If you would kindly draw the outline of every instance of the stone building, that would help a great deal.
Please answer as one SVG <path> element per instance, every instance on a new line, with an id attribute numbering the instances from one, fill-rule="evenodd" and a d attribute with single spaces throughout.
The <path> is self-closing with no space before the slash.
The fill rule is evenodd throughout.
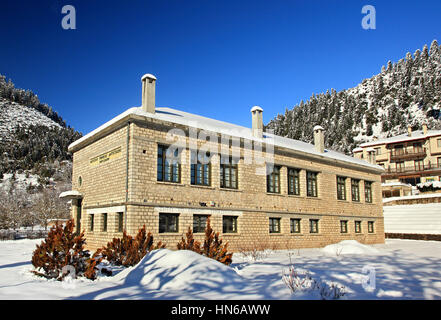
<path id="1" fill-rule="evenodd" d="M 251 108 L 252 129 L 176 110 L 155 106 L 155 77 L 148 74 L 142 77 L 142 106 L 129 109 L 70 145 L 69 149 L 73 154 L 73 190 L 61 195 L 72 200 L 72 214 L 78 230 L 84 230 L 89 249 L 96 249 L 115 237 L 121 237 L 123 229 L 132 235 L 143 225 L 172 250 L 190 226 L 198 239 L 202 239 L 207 217 L 211 220 L 213 227 L 234 251 L 256 247 L 284 248 L 318 247 L 348 239 L 354 239 L 364 243 L 384 243 L 381 185 L 382 167 L 340 153 L 325 149 L 323 128 L 316 126 L 314 130 L 314 145 L 274 135 L 264 131 L 261 107 Z"/>
<path id="2" fill-rule="evenodd" d="M 384 184 L 395 182 L 399 182 L 415 186 L 415 184 L 433 181 L 441 181 L 441 130 L 428 130 L 428 126 L 424 124 L 422 130 L 412 131 L 411 127 L 408 128 L 408 133 L 380 140 L 376 139 L 370 142 L 361 144 L 359 148 L 353 149 L 354 157 L 372 162 L 384 168 L 385 170 L 382 175 L 382 180 Z"/>

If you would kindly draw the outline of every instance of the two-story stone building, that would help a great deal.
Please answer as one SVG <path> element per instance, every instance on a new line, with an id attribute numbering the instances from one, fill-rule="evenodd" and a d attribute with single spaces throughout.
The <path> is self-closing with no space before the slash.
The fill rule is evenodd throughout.
<path id="1" fill-rule="evenodd" d="M 213 227 L 234 250 L 262 244 L 275 248 L 319 247 L 347 239 L 354 239 L 366 243 L 384 243 L 384 235 L 381 192 L 381 167 L 362 160 L 324 149 L 323 128 L 316 126 L 314 145 L 274 135 L 263 131 L 262 108 L 252 107 L 252 129 L 168 108 L 155 107 L 155 77 L 148 74 L 142 78 L 142 106 L 131 108 L 70 145 L 69 149 L 73 154 L 73 190 L 61 195 L 72 200 L 73 215 L 78 230 L 84 230 L 89 248 L 95 249 L 115 237 L 121 237 L 123 229 L 132 235 L 144 224 L 153 235 L 173 249 L 190 225 L 197 237 L 202 239 L 207 217 L 211 219 Z"/>

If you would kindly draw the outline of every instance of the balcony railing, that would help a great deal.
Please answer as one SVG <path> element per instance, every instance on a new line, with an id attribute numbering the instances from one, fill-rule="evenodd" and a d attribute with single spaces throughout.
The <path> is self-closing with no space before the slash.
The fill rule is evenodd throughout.
<path id="1" fill-rule="evenodd" d="M 390 155 L 390 160 L 392 161 L 408 159 L 413 159 L 424 158 L 426 155 L 426 148 L 416 148 L 408 150 L 409 149 L 395 149 L 391 150 Z"/>
<path id="2" fill-rule="evenodd" d="M 439 165 L 435 164 L 422 165 L 403 167 L 386 168 L 385 170 L 385 174 L 392 174 L 411 173 L 418 173 L 428 171 L 432 171 L 436 170 L 441 171 L 441 162 Z"/>

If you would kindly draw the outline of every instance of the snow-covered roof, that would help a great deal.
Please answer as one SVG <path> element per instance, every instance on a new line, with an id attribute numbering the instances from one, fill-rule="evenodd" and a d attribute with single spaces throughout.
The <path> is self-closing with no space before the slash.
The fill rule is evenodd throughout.
<path id="1" fill-rule="evenodd" d="M 381 172 L 385 170 L 381 167 L 367 162 L 332 150 L 326 150 L 322 153 L 318 152 L 314 145 L 300 141 L 278 136 L 264 131 L 262 139 L 253 136 L 251 128 L 241 126 L 209 118 L 166 107 L 157 107 L 154 114 L 146 112 L 140 107 L 132 107 L 96 129 L 69 145 L 69 151 L 75 151 L 80 148 L 89 140 L 93 137 L 105 131 L 114 125 L 129 118 L 148 119 L 158 120 L 200 129 L 218 133 L 230 136 L 242 138 L 253 141 L 257 141 L 270 144 L 274 144 L 277 147 L 285 148 L 296 151 L 331 160 L 342 161 L 351 164 L 377 170 Z"/>
<path id="2" fill-rule="evenodd" d="M 358 147 L 356 148 L 354 148 L 353 150 L 354 154 L 356 152 L 361 152 L 364 150 L 362 148 Z"/>
<path id="3" fill-rule="evenodd" d="M 408 133 L 384 139 L 374 141 L 361 144 L 360 147 L 366 147 L 378 145 L 396 143 L 409 141 L 418 140 L 430 137 L 437 136 L 441 136 L 441 130 L 428 130 L 426 136 L 422 130 L 417 130 L 419 131 L 413 131 L 410 137 Z"/>
<path id="4" fill-rule="evenodd" d="M 257 110 L 258 111 L 264 112 L 263 111 L 263 109 L 259 106 L 255 106 L 249 111 L 252 112 L 253 112 Z"/>
<path id="5" fill-rule="evenodd" d="M 412 187 L 412 185 L 403 183 L 401 182 L 389 182 L 385 183 L 382 183 L 381 186 L 384 187 L 400 187 L 398 186 Z"/>
<path id="6" fill-rule="evenodd" d="M 74 199 L 78 199 L 83 198 L 83 194 L 76 190 L 70 190 L 68 191 L 67 191 L 60 193 L 59 198 Z"/>

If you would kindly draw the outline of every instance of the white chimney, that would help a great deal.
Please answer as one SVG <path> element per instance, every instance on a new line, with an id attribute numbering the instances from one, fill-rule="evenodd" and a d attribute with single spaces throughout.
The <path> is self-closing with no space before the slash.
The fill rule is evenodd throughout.
<path id="1" fill-rule="evenodd" d="M 155 89 L 156 77 L 151 74 L 146 74 L 141 78 L 142 84 L 142 109 L 147 112 L 151 113 L 155 113 Z"/>
<path id="2" fill-rule="evenodd" d="M 314 134 L 314 142 L 315 148 L 318 152 L 323 153 L 325 149 L 324 140 L 324 128 L 318 125 L 317 125 L 313 128 Z"/>
<path id="3" fill-rule="evenodd" d="M 252 133 L 254 137 L 261 138 L 263 137 L 263 110 L 262 108 L 258 106 L 254 106 L 251 110 L 252 116 Z"/>
<path id="4" fill-rule="evenodd" d="M 408 129 L 408 136 L 411 137 L 412 135 L 412 128 L 409 124 Z"/>
<path id="5" fill-rule="evenodd" d="M 428 127 L 426 123 L 425 122 L 422 126 L 423 130 L 423 134 L 426 135 L 427 135 L 428 131 Z"/>

